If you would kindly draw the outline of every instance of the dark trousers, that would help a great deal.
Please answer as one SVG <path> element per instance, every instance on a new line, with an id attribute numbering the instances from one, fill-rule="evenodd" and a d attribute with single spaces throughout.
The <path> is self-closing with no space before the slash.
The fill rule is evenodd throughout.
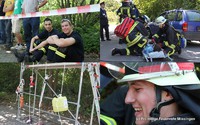
<path id="1" fill-rule="evenodd" d="M 29 52 L 30 47 L 30 43 L 32 38 L 33 37 L 37 35 L 38 35 L 39 31 L 40 19 L 39 17 L 34 17 L 30 18 L 24 18 L 23 21 L 24 34 L 27 48 L 27 52 Z"/>
<path id="2" fill-rule="evenodd" d="M 5 20 L 0 20 L 0 43 L 5 43 L 6 42 L 5 39 L 6 41 L 5 34 L 5 28 L 6 28 L 5 24 Z"/>
<path id="3" fill-rule="evenodd" d="M 6 41 L 5 39 L 7 47 L 10 48 L 12 45 L 12 40 L 11 42 L 12 37 L 11 39 L 12 35 L 11 30 L 12 26 L 11 19 L 7 19 L 3 21 L 5 21 L 5 31 Z"/>
<path id="4" fill-rule="evenodd" d="M 106 37 L 107 41 L 109 38 L 109 29 L 107 25 L 105 26 L 101 26 L 100 24 L 100 32 L 101 40 L 104 40 L 104 34 L 103 30 L 104 28 L 106 35 L 105 33 Z"/>

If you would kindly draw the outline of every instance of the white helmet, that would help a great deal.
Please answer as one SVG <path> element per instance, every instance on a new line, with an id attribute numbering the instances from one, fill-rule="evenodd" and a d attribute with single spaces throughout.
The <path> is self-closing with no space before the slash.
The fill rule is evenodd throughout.
<path id="1" fill-rule="evenodd" d="M 145 23 L 149 23 L 151 21 L 149 17 L 147 15 L 143 15 L 143 16 Z"/>
<path id="2" fill-rule="evenodd" d="M 123 64 L 125 65 L 125 66 L 134 71 L 137 72 L 137 73 L 124 76 L 121 80 L 118 80 L 118 82 L 123 82 L 139 80 L 143 80 L 148 81 L 156 85 L 161 86 L 165 86 L 182 85 L 186 85 L 199 84 L 200 86 L 200 82 L 194 70 L 194 64 L 189 62 L 187 63 L 178 63 L 174 62 L 160 63 L 155 63 L 151 64 L 145 63 L 135 63 L 127 62 Z"/>
<path id="3" fill-rule="evenodd" d="M 158 16 L 160 17 L 156 18 L 155 23 L 158 25 L 163 24 L 168 20 L 166 19 L 162 16 Z"/>

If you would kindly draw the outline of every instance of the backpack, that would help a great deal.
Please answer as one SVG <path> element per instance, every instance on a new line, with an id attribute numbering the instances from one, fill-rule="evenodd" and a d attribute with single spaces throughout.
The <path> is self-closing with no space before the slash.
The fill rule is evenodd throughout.
<path id="1" fill-rule="evenodd" d="M 122 22 L 122 23 L 117 26 L 114 31 L 114 34 L 117 34 L 115 35 L 123 39 L 127 37 L 126 36 L 130 33 L 129 32 L 134 23 L 134 20 L 128 17 L 126 17 Z"/>

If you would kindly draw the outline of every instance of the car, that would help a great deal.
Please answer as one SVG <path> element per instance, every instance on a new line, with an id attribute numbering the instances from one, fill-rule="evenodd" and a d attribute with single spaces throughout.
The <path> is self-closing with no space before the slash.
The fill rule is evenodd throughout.
<path id="1" fill-rule="evenodd" d="M 200 41 L 200 11 L 198 10 L 189 10 L 177 9 L 173 9 L 175 10 L 171 10 L 163 12 L 160 16 L 164 16 L 169 22 L 170 26 L 171 25 L 177 30 L 184 35 L 185 38 L 189 41 Z"/>

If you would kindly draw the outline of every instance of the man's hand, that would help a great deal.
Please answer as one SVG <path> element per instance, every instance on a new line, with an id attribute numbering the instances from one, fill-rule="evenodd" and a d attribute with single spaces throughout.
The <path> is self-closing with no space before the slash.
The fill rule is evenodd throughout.
<path id="1" fill-rule="evenodd" d="M 156 43 L 155 39 L 153 37 L 151 41 L 154 43 Z"/>
<path id="2" fill-rule="evenodd" d="M 39 12 L 39 6 L 38 6 L 36 7 L 35 8 L 36 12 Z"/>
<path id="3" fill-rule="evenodd" d="M 35 49 L 34 48 L 30 48 L 29 51 L 31 53 L 35 51 Z"/>

